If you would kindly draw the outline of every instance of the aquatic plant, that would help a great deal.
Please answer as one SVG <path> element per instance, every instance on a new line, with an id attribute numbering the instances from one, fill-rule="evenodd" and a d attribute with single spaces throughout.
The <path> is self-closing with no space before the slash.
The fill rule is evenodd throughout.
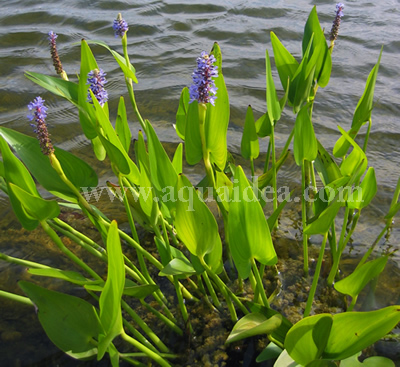
<path id="1" fill-rule="evenodd" d="M 103 358 L 107 353 L 113 366 L 118 366 L 121 359 L 139 367 L 150 360 L 161 366 L 172 366 L 179 357 L 179 350 L 165 344 L 157 326 L 152 325 L 135 309 L 138 304 L 167 328 L 180 337 L 190 339 L 194 330 L 190 309 L 203 301 L 214 314 L 228 314 L 234 325 L 225 344 L 264 334 L 270 342 L 256 360 L 276 359 L 275 366 L 337 366 L 340 360 L 345 365 L 357 365 L 359 352 L 386 335 L 400 322 L 399 305 L 363 312 L 353 312 L 361 290 L 382 272 L 389 258 L 389 254 L 367 261 L 374 248 L 389 229 L 393 218 L 399 211 L 400 179 L 395 191 L 384 228 L 351 275 L 342 278 L 339 272 L 342 254 L 356 228 L 362 209 L 369 205 L 377 191 L 375 172 L 368 164 L 366 152 L 372 120 L 374 90 L 381 54 L 367 79 L 366 86 L 354 113 L 349 132 L 338 126 L 341 136 L 330 154 L 318 140 L 313 125 L 314 102 L 319 88 L 325 88 L 331 77 L 333 44 L 337 37 L 344 6 L 339 3 L 330 37 L 331 44 L 329 48 L 314 6 L 305 25 L 302 43 L 302 60 L 297 60 L 271 31 L 271 40 L 275 61 L 283 92 L 279 100 L 273 78 L 270 57 L 266 50 L 266 112 L 256 121 L 251 106 L 247 109 L 241 145 L 242 158 L 250 161 L 251 181 L 247 178 L 246 170 L 228 156 L 226 139 L 229 120 L 229 100 L 222 67 L 222 52 L 216 42 L 209 53 L 202 51 L 193 74 L 193 85 L 182 90 L 174 128 L 181 140 L 171 160 L 150 122 L 142 117 L 136 102 L 133 86 L 137 79 L 127 51 L 127 24 L 119 14 L 113 25 L 116 36 L 121 37 L 123 56 L 101 42 L 81 40 L 80 78 L 76 82 L 31 72 L 26 73 L 27 78 L 76 106 L 83 132 L 92 145 L 96 156 L 101 162 L 108 156 L 116 182 L 107 182 L 107 188 L 123 205 L 130 230 L 122 230 L 117 222 L 100 211 L 90 200 L 94 191 L 99 189 L 96 171 L 84 161 L 52 145 L 45 122 L 48 110 L 40 96 L 28 105 L 40 144 L 34 138 L 0 126 L 0 187 L 8 196 L 17 217 L 25 229 L 33 230 L 40 225 L 59 249 L 81 270 L 59 269 L 36 262 L 0 254 L 0 258 L 27 268 L 31 275 L 61 279 L 86 290 L 92 302 L 70 295 L 50 290 L 32 282 L 20 281 L 19 285 L 27 297 L 0 291 L 0 296 L 35 307 L 44 330 L 55 345 L 75 359 Z M 280 291 L 279 282 L 272 289 L 264 286 L 265 274 L 277 274 L 278 257 L 272 235 L 286 204 L 292 199 L 293 192 L 278 198 L 277 175 L 290 153 L 301 170 L 302 193 L 301 201 L 304 266 L 304 277 L 309 275 L 309 236 L 322 236 L 319 254 L 302 319 L 293 325 L 284 315 L 284 311 L 272 308 Z M 132 139 L 124 97 L 120 97 L 115 125 L 110 121 L 105 84 L 105 72 L 99 68 L 89 44 L 106 47 L 122 70 L 135 116 L 142 128 L 134 142 L 134 158 L 131 153 Z M 352 301 L 347 308 L 336 314 L 312 314 L 317 285 L 324 281 Z M 274 134 L 287 104 L 295 116 L 294 126 L 278 158 Z M 87 217 L 102 239 L 95 241 L 59 215 L 69 208 L 77 210 Z M 183 172 L 183 143 L 187 163 L 194 166 L 203 160 L 205 175 L 195 186 Z M 256 177 L 253 162 L 259 155 L 259 138 L 270 139 L 263 175 Z M 65 236 L 98 261 L 100 270 L 95 271 L 85 257 L 78 256 L 61 241 Z M 145 246 L 136 230 L 141 225 L 154 239 L 154 252 Z M 207 204 L 208 199 L 215 202 L 222 217 L 224 235 L 220 234 L 218 220 Z M 331 256 L 332 265 L 327 279 L 322 279 L 321 270 L 324 256 Z M 58 199 L 43 200 L 36 186 L 36 182 Z M 368 124 L 362 148 L 355 140 L 360 129 Z M 129 353 L 121 352 L 115 341 L 118 336 L 131 348 Z M 268 192 L 273 194 L 271 215 L 267 217 L 264 210 L 269 202 Z M 165 292 L 173 288 L 177 305 L 173 304 Z M 51 32 L 52 56 L 56 35 Z M 316 174 L 323 187 L 317 190 Z M 288 151 L 293 141 L 293 153 Z"/>

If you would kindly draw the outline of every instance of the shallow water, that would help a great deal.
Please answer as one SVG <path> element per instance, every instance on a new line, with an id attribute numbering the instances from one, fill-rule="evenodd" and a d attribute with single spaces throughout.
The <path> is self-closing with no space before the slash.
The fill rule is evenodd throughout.
<path id="1" fill-rule="evenodd" d="M 265 48 L 273 55 L 269 32 L 274 31 L 283 43 L 298 59 L 301 55 L 301 42 L 304 24 L 313 5 L 316 5 L 321 24 L 328 32 L 334 15 L 335 3 L 330 1 L 190 1 L 85 1 L 81 0 L 57 1 L 12 0 L 0 3 L 0 124 L 28 134 L 32 134 L 26 115 L 26 105 L 38 95 L 43 97 L 49 107 L 49 121 L 53 142 L 58 146 L 71 151 L 84 158 L 94 156 L 79 126 L 76 109 L 27 80 L 23 74 L 26 70 L 55 75 L 48 51 L 47 34 L 51 29 L 58 34 L 58 49 L 64 68 L 72 80 L 79 71 L 79 42 L 82 38 L 104 41 L 116 50 L 121 51 L 120 41 L 114 37 L 111 25 L 119 11 L 130 25 L 128 38 L 131 59 L 136 68 L 139 83 L 136 87 L 136 95 L 142 115 L 153 123 L 162 141 L 172 148 L 180 141 L 172 128 L 182 87 L 189 85 L 196 58 L 202 50 L 210 50 L 215 40 L 219 42 L 223 56 L 223 70 L 229 93 L 231 106 L 231 121 L 228 133 L 228 148 L 240 160 L 240 141 L 247 105 L 251 104 L 257 117 L 265 112 Z M 339 135 L 337 125 L 348 128 L 369 72 L 376 62 L 382 45 L 383 54 L 376 87 L 372 129 L 367 155 L 370 165 L 375 167 L 379 187 L 377 196 L 369 208 L 364 209 L 358 232 L 353 239 L 352 254 L 362 252 L 374 239 L 384 225 L 383 217 L 388 209 L 394 188 L 400 175 L 400 116 L 398 62 L 400 54 L 398 31 L 400 24 L 399 1 L 389 0 L 375 2 L 362 0 L 346 2 L 338 40 L 333 53 L 333 69 L 330 84 L 319 91 L 315 103 L 313 120 L 317 136 L 329 151 Z M 0 192 L 0 251 L 15 256 L 29 257 L 35 251 L 31 246 L 26 254 L 23 246 L 15 246 L 12 233 L 20 228 L 10 209 L 8 200 Z M 109 54 L 101 48 L 93 48 L 100 67 L 107 72 L 111 114 L 115 114 L 119 96 L 126 95 L 122 74 Z M 291 158 L 279 173 L 279 184 L 299 188 L 299 172 Z M 287 108 L 276 130 L 278 149 L 282 148 L 294 123 L 293 113 Z M 396 219 L 390 240 L 377 251 L 399 249 L 400 227 Z M 295 239 L 296 235 L 291 227 L 298 219 L 293 209 L 281 220 L 288 228 L 284 235 L 289 239 Z M 112 173 L 101 163 L 90 159 L 103 183 Z M 0 269 L 11 273 L 10 283 L 14 282 L 19 272 L 13 267 L 11 271 L 0 262 Z M 133 135 L 137 134 L 139 125 L 131 112 L 129 118 Z M 262 172 L 264 153 L 256 163 L 257 173 Z M 23 332 L 13 321 L 2 320 L 17 332 Z M 200 177 L 201 171 L 197 168 L 185 167 L 195 177 Z M 261 153 L 266 151 L 268 141 L 261 141 Z M 279 79 L 273 65 L 273 71 L 277 86 Z M 395 261 L 400 262 L 400 256 L 395 254 Z"/>

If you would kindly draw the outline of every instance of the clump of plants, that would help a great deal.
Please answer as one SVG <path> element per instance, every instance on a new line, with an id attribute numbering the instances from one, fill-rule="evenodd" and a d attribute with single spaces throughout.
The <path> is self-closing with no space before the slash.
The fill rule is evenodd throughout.
<path id="1" fill-rule="evenodd" d="M 174 345 L 169 345 L 133 305 L 140 303 L 143 309 L 173 334 L 190 339 L 194 336 L 190 309 L 203 302 L 212 314 L 228 314 L 234 325 L 224 343 L 229 344 L 257 335 L 267 336 L 269 343 L 256 361 L 276 359 L 275 366 L 359 366 L 358 355 L 364 349 L 391 332 L 400 320 L 400 305 L 366 312 L 353 312 L 358 296 L 365 286 L 382 272 L 388 260 L 388 253 L 369 261 L 373 250 L 388 230 L 399 209 L 400 180 L 395 190 L 384 228 L 351 274 L 342 279 L 339 272 L 341 256 L 355 230 L 362 211 L 376 195 L 377 185 L 374 168 L 369 166 L 366 153 L 372 121 L 373 97 L 381 56 L 371 71 L 353 116 L 349 117 L 350 129 L 338 126 L 341 135 L 330 154 L 318 140 L 313 125 L 314 102 L 320 89 L 326 87 L 331 77 L 333 51 L 345 5 L 338 3 L 328 45 L 314 6 L 305 25 L 301 60 L 296 60 L 271 31 L 271 42 L 282 91 L 279 99 L 272 75 L 270 56 L 266 50 L 266 112 L 256 121 L 251 106 L 247 110 L 240 152 L 249 163 L 249 169 L 236 165 L 226 147 L 230 108 L 227 88 L 224 81 L 221 49 L 216 42 L 209 53 L 202 51 L 192 76 L 194 84 L 182 90 L 174 127 L 181 140 L 171 160 L 151 123 L 142 116 L 135 99 L 134 86 L 138 81 L 128 53 L 128 25 L 119 13 L 113 25 L 116 37 L 121 38 L 123 53 L 118 53 L 102 42 L 82 40 L 80 69 L 77 81 L 70 80 L 59 59 L 54 31 L 49 33 L 50 46 L 57 77 L 26 71 L 26 78 L 75 105 L 83 131 L 100 162 L 108 158 L 115 178 L 106 188 L 123 204 L 130 230 L 121 230 L 120 225 L 88 201 L 94 192 L 100 189 L 96 172 L 85 161 L 53 145 L 47 129 L 46 118 L 51 111 L 40 96 L 28 104 L 30 116 L 37 139 L 0 126 L 0 188 L 8 195 L 15 214 L 25 229 L 34 231 L 39 225 L 79 271 L 61 269 L 1 254 L 2 259 L 26 267 L 31 275 L 61 279 L 83 288 L 91 298 L 91 302 L 71 295 L 50 290 L 32 282 L 20 281 L 19 286 L 27 297 L 1 291 L 0 296 L 36 307 L 44 330 L 55 345 L 73 358 L 101 360 L 107 353 L 114 367 L 125 361 L 136 366 L 151 365 L 172 366 L 182 358 Z M 293 192 L 282 193 L 277 186 L 277 175 L 291 153 L 301 170 L 301 199 L 304 276 L 309 274 L 309 237 L 318 235 L 322 239 L 307 302 L 300 321 L 293 325 L 273 303 L 281 288 L 267 289 L 263 280 L 266 274 L 275 272 L 278 259 L 271 234 L 277 229 L 279 217 L 293 197 Z M 141 127 L 132 138 L 124 97 L 120 97 L 116 120 L 110 121 L 105 71 L 98 65 L 89 45 L 101 46 L 108 50 L 120 67 L 126 83 L 128 100 Z M 313 303 L 327 246 L 332 265 L 326 280 L 327 286 L 352 299 L 347 309 L 337 314 L 313 314 Z M 102 237 L 97 242 L 74 227 L 60 215 L 71 208 L 86 216 Z M 274 135 L 284 107 L 293 110 L 295 124 L 278 157 Z M 63 243 L 63 238 L 69 239 L 103 264 L 104 273 L 100 274 Z M 256 176 L 253 162 L 259 155 L 259 141 L 266 137 L 269 143 L 263 174 Z M 189 165 L 204 165 L 204 179 L 193 184 L 183 171 L 184 158 Z M 144 228 L 154 243 L 155 253 L 146 247 L 137 232 L 139 226 Z M 370 357 L 369 365 L 392 366 L 394 362 L 382 357 Z M 53 195 L 54 199 L 45 201 L 39 193 L 37 183 Z M 211 200 L 216 206 L 223 230 L 208 205 Z M 360 146 L 354 139 L 364 128 L 366 132 Z M 172 303 L 166 288 L 173 290 L 177 306 Z M 266 208 L 273 213 L 266 218 Z"/>

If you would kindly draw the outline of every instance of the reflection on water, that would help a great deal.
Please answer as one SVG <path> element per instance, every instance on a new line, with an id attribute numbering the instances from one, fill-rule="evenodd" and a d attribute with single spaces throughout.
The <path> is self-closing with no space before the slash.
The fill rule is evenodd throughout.
<path id="1" fill-rule="evenodd" d="M 119 39 L 115 39 L 111 25 L 118 12 L 122 12 L 130 27 L 128 34 L 129 50 L 140 82 L 136 87 L 136 96 L 143 116 L 153 122 L 157 132 L 168 147 L 174 147 L 179 140 L 172 128 L 181 89 L 190 84 L 196 56 L 203 50 L 210 50 L 214 41 L 219 41 L 223 55 L 223 69 L 231 101 L 231 122 L 228 134 L 228 147 L 239 162 L 241 132 L 247 105 L 251 104 L 258 118 L 265 110 L 265 48 L 273 55 L 269 32 L 274 31 L 290 52 L 300 59 L 303 27 L 311 7 L 316 4 L 322 26 L 329 31 L 334 14 L 334 3 L 325 1 L 220 1 L 216 2 L 171 0 L 121 1 L 55 1 L 12 0 L 0 4 L 0 124 L 28 134 L 33 134 L 26 118 L 28 102 L 40 94 L 49 106 L 49 121 L 53 141 L 59 146 L 89 160 L 96 169 L 103 183 L 111 174 L 104 164 L 94 160 L 89 146 L 79 126 L 76 109 L 27 80 L 23 74 L 26 70 L 54 75 L 47 44 L 47 34 L 51 29 L 58 34 L 59 53 L 66 71 L 73 80 L 79 71 L 79 41 L 83 38 L 104 41 L 117 50 L 121 50 Z M 377 59 L 382 45 L 384 49 L 376 87 L 372 130 L 367 155 L 370 165 L 375 167 L 379 186 L 378 195 L 369 208 L 364 209 L 359 225 L 360 231 L 353 238 L 352 255 L 362 252 L 373 240 L 384 225 L 383 217 L 388 209 L 393 191 L 400 173 L 400 120 L 398 72 L 400 11 L 396 0 L 373 2 L 364 0 L 346 3 L 338 40 L 333 53 L 333 69 L 330 85 L 318 91 L 313 118 L 317 136 L 328 150 L 332 148 L 338 135 L 337 124 L 347 129 L 351 123 L 352 115 L 363 90 L 367 76 Z M 30 257 L 40 252 L 32 245 L 40 247 L 35 241 L 36 233 L 23 234 L 27 245 L 15 245 L 14 238 L 20 227 L 10 209 L 7 199 L 0 193 L 0 250 L 14 256 Z M 115 114 L 120 93 L 126 95 L 122 75 L 109 53 L 98 47 L 93 47 L 99 66 L 107 72 L 111 114 Z M 23 343 L 20 334 L 24 327 L 18 324 L 14 314 L 0 316 L 0 330 L 11 330 L 11 333 L 1 334 L 1 341 L 30 346 L 30 342 Z M 299 188 L 299 171 L 291 158 L 279 173 L 279 184 L 294 188 Z M 277 127 L 277 146 L 281 149 L 294 123 L 294 117 L 288 107 Z M 7 267 L 0 262 L 2 273 L 1 283 L 10 285 L 23 276 L 17 267 Z M 296 239 L 293 227 L 298 219 L 295 208 L 292 215 L 286 214 L 282 221 L 288 228 L 282 235 L 290 239 Z M 395 222 L 391 238 L 380 251 L 398 249 L 400 226 Z M 132 113 L 128 111 L 132 132 L 136 136 L 139 126 Z M 199 178 L 201 173 L 196 167 L 185 167 L 193 177 Z M 264 153 L 256 163 L 256 172 L 262 172 Z M 47 248 L 43 258 L 50 258 L 51 247 Z M 262 141 L 261 151 L 266 152 L 267 142 Z M 23 309 L 18 317 L 25 317 Z M 278 79 L 273 65 L 274 78 Z"/>

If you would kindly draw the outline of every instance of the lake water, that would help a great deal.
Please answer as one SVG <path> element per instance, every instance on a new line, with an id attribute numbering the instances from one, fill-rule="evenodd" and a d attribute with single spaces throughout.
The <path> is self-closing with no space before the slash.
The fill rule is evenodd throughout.
<path id="1" fill-rule="evenodd" d="M 328 34 L 335 14 L 335 1 L 238 1 L 189 1 L 94 1 L 72 0 L 64 1 L 2 0 L 0 6 L 0 125 L 13 128 L 27 134 L 33 135 L 27 119 L 27 104 L 40 94 L 46 101 L 53 142 L 58 146 L 71 151 L 82 157 L 91 156 L 90 147 L 79 126 L 76 109 L 63 100 L 48 93 L 24 77 L 24 71 L 33 71 L 55 76 L 49 53 L 47 33 L 51 30 L 58 34 L 58 49 L 64 68 L 72 80 L 79 71 L 79 43 L 82 38 L 104 41 L 117 51 L 121 51 L 120 40 L 113 37 L 112 22 L 120 11 L 129 24 L 128 41 L 131 60 L 136 68 L 139 83 L 136 87 L 136 96 L 142 115 L 150 120 L 166 146 L 174 147 L 179 141 L 173 128 L 180 93 L 183 87 L 190 85 L 196 58 L 202 50 L 209 51 L 216 40 L 220 45 L 223 57 L 223 70 L 229 93 L 231 106 L 231 119 L 228 135 L 228 148 L 234 155 L 240 155 L 240 140 L 247 106 L 251 104 L 258 118 L 265 110 L 265 49 L 273 56 L 269 33 L 273 30 L 285 46 L 299 59 L 304 25 L 312 6 L 316 5 L 321 24 Z M 337 125 L 349 129 L 356 105 L 363 91 L 368 74 L 377 60 L 383 45 L 383 54 L 375 91 L 375 107 L 372 115 L 373 125 L 367 155 L 370 165 L 375 167 L 379 187 L 377 196 L 369 209 L 365 209 L 364 217 L 353 243 L 355 251 L 364 251 L 384 225 L 383 217 L 388 209 L 394 188 L 400 175 L 400 90 L 399 77 L 400 37 L 400 1 L 390 0 L 376 1 L 346 1 L 338 39 L 333 52 L 333 69 L 330 83 L 325 89 L 319 89 L 314 109 L 313 119 L 316 135 L 327 149 L 331 150 L 339 134 Z M 108 75 L 107 89 L 110 97 L 110 111 L 114 117 L 120 94 L 127 96 L 122 74 L 110 54 L 96 46 L 94 52 L 99 65 Z M 29 256 L 20 245 L 17 253 L 12 238 L 19 227 L 10 209 L 8 199 L 0 193 L 0 251 L 17 256 Z M 294 123 L 293 113 L 287 107 L 276 129 L 278 149 L 282 148 Z M 299 186 L 299 172 L 291 158 L 279 175 L 279 183 L 294 188 Z M 391 237 L 384 248 L 399 249 L 400 227 L 396 219 Z M 22 330 L 15 326 L 16 320 L 4 318 L 0 327 L 5 325 L 21 335 L 14 343 L 23 347 Z M 112 174 L 99 163 L 92 162 L 97 167 L 102 183 Z M 131 112 L 128 118 L 135 137 L 140 126 Z M 262 172 L 264 153 L 256 164 L 256 173 Z M 261 152 L 265 153 L 268 141 L 261 141 Z M 10 285 L 17 276 L 13 267 Z M 274 78 L 279 86 L 276 70 L 273 65 Z M 194 175 L 199 174 L 197 169 L 187 169 Z M 0 269 L 11 271 L 0 262 Z"/>

